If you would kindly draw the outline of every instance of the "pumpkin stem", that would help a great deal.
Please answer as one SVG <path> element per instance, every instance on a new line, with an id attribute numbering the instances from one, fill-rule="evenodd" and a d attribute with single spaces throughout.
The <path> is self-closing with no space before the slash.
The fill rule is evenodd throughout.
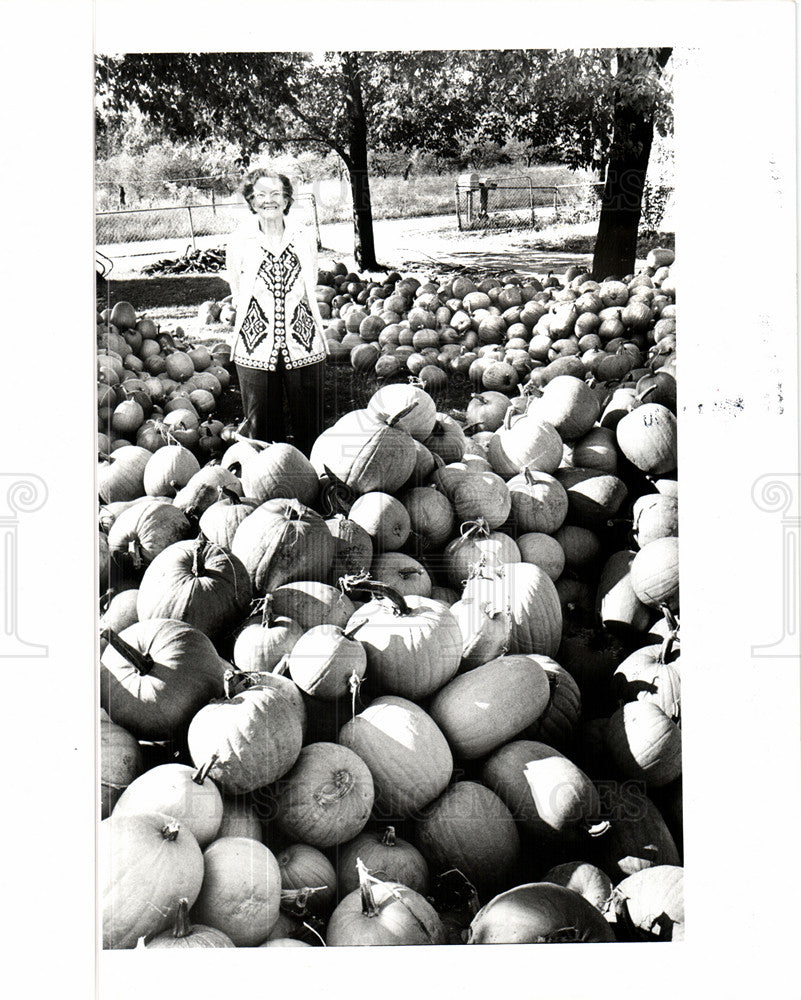
<path id="1" fill-rule="evenodd" d="M 191 926 L 188 913 L 189 909 L 189 903 L 187 898 L 184 897 L 179 900 L 173 931 L 173 937 L 179 939 L 189 936 L 191 932 Z"/>
<path id="2" fill-rule="evenodd" d="M 482 517 L 472 521 L 464 522 L 460 528 L 460 536 L 463 538 L 468 538 L 474 535 L 478 535 L 485 538 L 490 536 L 490 529 L 488 523 L 485 518 Z"/>
<path id="3" fill-rule="evenodd" d="M 207 762 L 198 769 L 192 777 L 193 782 L 199 785 L 202 785 L 207 777 L 211 769 L 218 759 L 218 754 L 214 753 Z"/>
<path id="4" fill-rule="evenodd" d="M 281 908 L 294 915 L 301 916 L 306 915 L 310 898 L 316 893 L 325 891 L 326 886 L 319 886 L 317 887 L 304 887 L 296 890 L 288 889 L 282 890 L 280 896 L 280 904 Z"/>
<path id="5" fill-rule="evenodd" d="M 220 495 L 220 500 L 228 500 L 231 505 L 241 504 L 241 498 L 237 492 L 226 486 L 222 485 L 219 487 Z"/>
<path id="6" fill-rule="evenodd" d="M 379 915 L 379 909 L 376 903 L 369 874 L 366 867 L 360 858 L 356 858 L 356 865 L 359 878 L 362 907 L 362 914 L 366 917 L 375 917 Z"/>
<path id="7" fill-rule="evenodd" d="M 355 780 L 350 772 L 346 770 L 340 770 L 335 773 L 333 782 L 327 782 L 314 792 L 312 796 L 315 802 L 323 808 L 332 805 L 349 794 L 355 784 Z"/>
<path id="8" fill-rule="evenodd" d="M 328 466 L 323 465 L 324 472 L 330 483 L 324 488 L 321 498 L 321 506 L 324 514 L 331 516 L 338 513 L 347 515 L 355 500 L 355 495 L 349 486 L 332 472 Z"/>
<path id="9" fill-rule="evenodd" d="M 141 568 L 143 562 L 141 554 L 141 546 L 138 538 L 134 537 L 129 541 L 127 553 L 130 558 L 135 569 Z"/>
<path id="10" fill-rule="evenodd" d="M 482 421 L 477 421 L 465 424 L 463 428 L 463 433 L 467 436 L 472 436 L 473 434 L 484 430 L 484 425 Z"/>
<path id="11" fill-rule="evenodd" d="M 393 427 L 404 417 L 410 413 L 416 408 L 418 404 L 417 400 L 413 400 L 408 406 L 397 413 L 387 421 L 387 426 Z"/>
<path id="12" fill-rule="evenodd" d="M 638 403 L 642 403 L 646 397 L 656 390 L 658 386 L 654 383 L 639 393 L 635 398 Z"/>
<path id="13" fill-rule="evenodd" d="M 117 653 L 130 663 L 140 676 L 145 676 L 152 672 L 154 664 L 153 658 L 148 654 L 140 651 L 123 639 L 112 628 L 107 626 L 101 631 L 101 635 Z"/>
<path id="14" fill-rule="evenodd" d="M 677 636 L 678 636 L 679 626 L 678 622 L 668 605 L 664 603 L 660 605 L 660 609 L 668 626 L 669 630 Z"/>
<path id="15" fill-rule="evenodd" d="M 161 828 L 161 834 L 164 839 L 172 842 L 176 840 L 180 831 L 180 825 L 176 819 L 169 819 L 167 823 Z"/>
<path id="16" fill-rule="evenodd" d="M 393 613 L 402 616 L 410 615 L 412 611 L 405 599 L 399 592 L 386 584 L 368 579 L 354 580 L 352 576 L 345 576 L 340 580 L 346 592 L 351 593 L 358 590 L 364 591 L 377 600 L 383 598 L 391 602 L 393 606 Z"/>
<path id="17" fill-rule="evenodd" d="M 361 686 L 362 680 L 358 675 L 354 669 L 348 680 L 348 684 L 351 697 L 352 720 L 356 715 L 356 702 Z"/>
<path id="18" fill-rule="evenodd" d="M 271 625 L 273 618 L 273 603 L 274 599 L 272 595 L 268 594 L 260 601 L 261 621 L 262 627 L 267 628 Z"/>
<path id="19" fill-rule="evenodd" d="M 240 677 L 240 672 L 234 668 L 225 669 L 223 680 L 224 695 L 226 699 L 230 700 L 235 697 L 236 693 L 235 686 Z"/>
<path id="20" fill-rule="evenodd" d="M 202 533 L 198 536 L 193 552 L 192 573 L 194 577 L 198 578 L 202 575 L 204 570 L 203 553 L 206 543 L 205 537 Z"/>
<path id="21" fill-rule="evenodd" d="M 394 826 L 388 824 L 383 834 L 381 840 L 382 845 L 389 847 L 393 847 L 396 846 L 396 835 Z"/>
<path id="22" fill-rule="evenodd" d="M 607 833 L 611 828 L 610 822 L 606 820 L 600 820 L 587 827 L 587 833 L 592 837 L 598 837 Z"/>
<path id="23" fill-rule="evenodd" d="M 326 947 L 326 943 L 324 939 L 319 932 L 309 923 L 305 921 L 302 921 L 302 926 L 304 927 L 316 936 L 320 941 L 323 947 Z"/>

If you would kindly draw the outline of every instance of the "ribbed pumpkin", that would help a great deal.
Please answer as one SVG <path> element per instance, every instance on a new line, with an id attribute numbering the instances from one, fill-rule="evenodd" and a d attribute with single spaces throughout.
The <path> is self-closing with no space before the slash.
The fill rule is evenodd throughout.
<path id="1" fill-rule="evenodd" d="M 541 569 L 554 581 L 560 578 L 565 566 L 565 554 L 559 542 L 550 535 L 539 532 L 527 532 L 517 536 L 517 544 L 523 561 L 537 566 Z"/>
<path id="2" fill-rule="evenodd" d="M 643 548 L 650 542 L 663 537 L 678 536 L 678 497 L 657 493 L 643 495 L 635 500 L 632 510 L 633 524 L 633 537 L 639 548 Z"/>
<path id="3" fill-rule="evenodd" d="M 569 375 L 559 375 L 549 381 L 536 405 L 536 416 L 552 425 L 563 440 L 576 440 L 588 432 L 600 415 L 600 403 L 597 395 L 582 379 Z"/>
<path id="4" fill-rule="evenodd" d="M 396 551 L 402 547 L 408 539 L 411 529 L 410 519 L 407 510 L 399 500 L 385 492 L 372 491 L 362 494 L 353 504 L 349 513 L 349 519 L 356 523 L 370 536 L 375 552 Z"/>
<path id="5" fill-rule="evenodd" d="M 616 427 L 617 442 L 625 457 L 644 473 L 654 476 L 664 475 L 677 467 L 677 423 L 675 415 L 666 407 L 657 403 L 644 403 L 633 409 L 620 420 Z"/>
<path id="6" fill-rule="evenodd" d="M 640 790 L 635 782 L 618 782 L 603 785 L 605 811 L 610 815 L 610 829 L 607 834 L 593 841 L 597 852 L 594 860 L 610 877 L 615 884 L 630 874 L 655 865 L 681 865 L 679 851 L 661 813 L 651 799 Z"/>
<path id="7" fill-rule="evenodd" d="M 250 576 L 254 591 L 258 594 L 268 593 L 288 582 L 308 580 L 326 581 L 334 555 L 335 544 L 322 517 L 296 500 L 276 499 L 267 501 L 241 522 L 235 534 L 231 551 L 242 561 Z"/>
<path id="8" fill-rule="evenodd" d="M 533 408 L 523 414 L 516 414 L 511 407 L 507 412 L 503 424 L 490 441 L 487 450 L 489 459 L 495 472 L 508 479 L 521 472 L 526 468 L 551 474 L 560 466 L 563 450 L 562 439 L 552 425 L 535 417 Z"/>
<path id="9" fill-rule="evenodd" d="M 137 569 L 152 562 L 158 554 L 173 543 L 188 538 L 192 531 L 191 525 L 184 514 L 167 500 L 149 499 L 128 508 L 117 517 L 109 530 L 108 540 L 110 553 L 116 557 L 128 557 Z"/>
<path id="10" fill-rule="evenodd" d="M 100 769 L 101 819 L 107 819 L 119 798 L 131 782 L 141 774 L 144 768 L 144 762 L 140 746 L 137 740 L 123 728 L 107 720 L 100 720 Z"/>
<path id="11" fill-rule="evenodd" d="M 556 477 L 565 489 L 568 500 L 568 519 L 572 524 L 592 528 L 604 527 L 608 519 L 614 516 L 620 508 L 627 495 L 627 488 L 620 478 L 598 470 L 577 468 L 562 468 L 557 471 Z"/>
<path id="12" fill-rule="evenodd" d="M 650 542 L 635 555 L 630 568 L 632 585 L 637 598 L 649 607 L 661 607 L 664 603 L 674 614 L 679 612 L 679 543 L 677 537 L 663 537 Z"/>
<path id="13" fill-rule="evenodd" d="M 562 630 L 562 615 L 561 604 L 553 581 L 536 565 L 521 562 L 503 565 L 494 570 L 482 570 L 466 582 L 463 597 L 491 601 L 496 606 L 508 607 L 512 616 L 512 629 L 509 645 L 509 653 L 537 653 L 553 657 L 559 648 Z"/>
<path id="14" fill-rule="evenodd" d="M 341 576 L 362 573 L 369 570 L 373 557 L 373 542 L 367 531 L 359 524 L 342 514 L 337 514 L 325 522 L 335 543 L 335 550 L 331 570 L 331 580 L 335 583 Z"/>
<path id="15" fill-rule="evenodd" d="M 198 523 L 201 532 L 210 542 L 230 550 L 237 529 L 243 520 L 254 510 L 257 505 L 256 501 L 251 498 L 242 498 L 231 492 L 209 506 L 203 512 Z"/>
<path id="16" fill-rule="evenodd" d="M 361 832 L 370 816 L 375 796 L 373 779 L 367 765 L 356 752 L 343 745 L 327 742 L 319 742 L 304 746 L 290 772 L 285 774 L 275 790 L 275 814 L 278 827 L 290 840 L 303 842 L 318 848 L 330 847 L 351 839 Z"/>
<path id="17" fill-rule="evenodd" d="M 536 532 L 552 534 L 559 529 L 564 522 L 568 509 L 568 498 L 564 486 L 552 475 L 525 467 L 523 472 L 512 477 L 507 483 L 511 500 L 511 517 L 519 533 Z"/>
<path id="18" fill-rule="evenodd" d="M 479 898 L 488 899 L 496 891 L 513 883 L 514 871 L 520 859 L 520 839 L 512 813 L 496 794 L 483 785 L 472 781 L 457 781 L 427 807 L 415 825 L 415 838 L 420 851 L 428 861 L 432 874 L 440 874 L 455 868 L 476 888 Z"/>
<path id="19" fill-rule="evenodd" d="M 357 689 L 366 672 L 367 654 L 357 635 L 362 624 L 358 619 L 347 631 L 335 625 L 325 624 L 314 626 L 299 637 L 288 656 L 288 669 L 291 677 L 301 690 L 314 697 L 329 701 L 344 697 Z"/>
<path id="20" fill-rule="evenodd" d="M 617 474 L 619 465 L 619 454 L 616 444 L 616 437 L 613 429 L 606 427 L 593 427 L 573 444 L 567 451 L 570 466 L 581 468 L 593 468 L 613 475 Z"/>
<path id="21" fill-rule="evenodd" d="M 673 865 L 658 865 L 635 873 L 622 880 L 613 890 L 611 902 L 617 925 L 633 931 L 635 940 L 656 941 L 678 941 L 684 939 L 684 868 Z"/>
<path id="22" fill-rule="evenodd" d="M 357 860 L 360 887 L 344 897 L 331 916 L 326 929 L 326 942 L 327 946 L 418 945 L 445 944 L 445 930 L 438 914 L 423 896 L 401 884 L 382 881 L 370 875 L 361 860 Z"/>
<path id="23" fill-rule="evenodd" d="M 413 557 L 400 552 L 386 552 L 376 555 L 372 562 L 370 573 L 373 578 L 384 583 L 403 596 L 418 595 L 422 597 L 431 597 L 432 581 L 425 567 Z"/>
<path id="24" fill-rule="evenodd" d="M 222 695 L 225 666 L 205 633 L 181 621 L 165 619 L 148 619 L 126 629 L 119 635 L 110 630 L 106 632 L 109 644 L 101 656 L 100 682 L 101 704 L 112 720 L 139 738 L 149 740 L 171 739 L 185 728 L 194 713 L 210 699 Z"/>
<path id="25" fill-rule="evenodd" d="M 602 914 L 578 892 L 549 882 L 540 882 L 517 886 L 495 897 L 478 912 L 471 923 L 467 944 L 574 943 L 611 942 L 615 940 L 612 930 Z"/>
<path id="26" fill-rule="evenodd" d="M 642 647 L 634 651 L 619 664 L 612 678 L 612 691 L 618 702 L 649 701 L 654 703 L 674 722 L 680 719 L 680 688 L 679 657 L 672 653 L 673 639 L 669 635 L 664 643 Z"/>
<path id="27" fill-rule="evenodd" d="M 418 441 L 424 441 L 431 433 L 437 418 L 436 405 L 430 395 L 418 386 L 406 384 L 392 384 L 383 387 L 375 392 L 368 402 L 367 412 L 378 421 L 396 426 L 405 431 Z"/>
<path id="28" fill-rule="evenodd" d="M 152 454 L 148 451 L 149 459 L 145 467 L 143 478 L 144 491 L 151 496 L 174 498 L 179 490 L 200 470 L 200 464 L 191 451 L 179 444 L 172 444 L 161 448 Z"/>
<path id="29" fill-rule="evenodd" d="M 635 556 L 634 551 L 622 550 L 612 554 L 605 563 L 598 582 L 596 604 L 601 623 L 612 634 L 624 639 L 630 636 L 640 634 L 646 630 L 651 619 L 650 611 L 637 596 L 634 590 L 631 574 L 631 566 Z"/>
<path id="30" fill-rule="evenodd" d="M 346 414 L 317 438 L 311 450 L 310 461 L 320 477 L 327 475 L 327 470 L 356 495 L 376 491 L 394 493 L 410 478 L 416 463 L 416 452 L 413 440 L 407 432 L 396 426 L 400 413 L 393 424 L 382 422 L 372 417 L 367 410 L 356 410 Z"/>
<path id="31" fill-rule="evenodd" d="M 542 881 L 556 884 L 577 892 L 603 913 L 610 900 L 613 889 L 612 882 L 606 873 L 596 866 L 587 862 L 568 862 L 556 866 L 548 870 L 542 877 Z"/>
<path id="32" fill-rule="evenodd" d="M 545 672 L 537 662 L 524 655 L 509 655 L 499 657 L 456 677 L 437 692 L 429 707 L 430 714 L 445 735 L 456 756 L 465 759 L 474 759 L 485 755 L 535 722 L 546 708 L 550 695 L 550 687 Z"/>
<path id="33" fill-rule="evenodd" d="M 203 851 L 203 884 L 192 911 L 192 918 L 198 922 L 221 930 L 239 947 L 257 945 L 265 939 L 278 918 L 281 893 L 281 875 L 275 856 L 266 846 L 252 839 L 227 837 L 218 839 Z"/>
<path id="34" fill-rule="evenodd" d="M 279 498 L 295 499 L 308 506 L 314 503 L 318 495 L 319 485 L 317 473 L 307 457 L 297 448 L 287 443 L 274 443 L 251 456 L 243 465 L 241 477 L 245 495 L 261 502 Z"/>
<path id="35" fill-rule="evenodd" d="M 509 611 L 502 607 L 497 607 L 490 602 L 473 599 L 457 600 L 451 607 L 451 611 L 457 619 L 462 635 L 462 658 L 460 669 L 467 670 L 480 666 L 503 654 L 507 647 L 511 633 L 512 620 Z"/>
<path id="36" fill-rule="evenodd" d="M 191 905 L 198 896 L 204 876 L 203 854 L 192 833 L 173 818 L 160 814 L 144 814 L 134 816 L 110 817 L 100 823 L 98 848 L 103 929 L 103 947 L 109 949 L 133 949 L 141 937 L 150 937 L 166 929 L 175 919 L 179 899 L 186 898 Z"/>
<path id="37" fill-rule="evenodd" d="M 418 700 L 434 692 L 456 674 L 461 660 L 462 640 L 460 627 L 450 610 L 440 602 L 417 595 L 403 596 L 383 584 L 372 581 L 357 582 L 350 586 L 351 592 L 363 592 L 373 597 L 358 610 L 347 626 L 348 630 L 363 622 L 358 632 L 358 639 L 367 651 L 367 673 L 380 691 Z"/>
<path id="38" fill-rule="evenodd" d="M 184 621 L 213 637 L 239 622 L 250 606 L 251 587 L 247 569 L 237 557 L 227 550 L 208 542 L 202 535 L 193 540 L 176 542 L 164 549 L 148 566 L 140 583 L 137 601 L 137 611 L 140 621 L 150 618 L 171 618 Z"/>
<path id="39" fill-rule="evenodd" d="M 301 580 L 285 584 L 271 591 L 273 614 L 290 618 L 298 623 L 304 631 L 318 625 L 325 624 L 345 626 L 356 611 L 354 604 L 341 588 L 316 581 Z"/>
<path id="40" fill-rule="evenodd" d="M 515 541 L 508 534 L 490 530 L 486 522 L 482 520 L 463 524 L 457 537 L 447 544 L 443 552 L 442 562 L 449 584 L 461 592 L 475 567 L 483 566 L 488 572 L 498 570 L 503 566 L 521 561 L 521 554 Z"/>
<path id="41" fill-rule="evenodd" d="M 571 832 L 585 832 L 594 836 L 608 832 L 609 823 L 599 822 L 601 804 L 597 790 L 588 777 L 564 755 L 543 743 L 527 740 L 519 740 L 504 745 L 489 757 L 482 770 L 482 781 L 495 791 L 510 808 L 516 820 L 536 836 L 553 839 Z"/>
<path id="42" fill-rule="evenodd" d="M 304 629 L 293 619 L 274 614 L 273 597 L 269 595 L 262 600 L 260 610 L 249 618 L 237 631 L 233 651 L 233 663 L 242 672 L 271 672 L 285 655 L 289 653 L 304 633 Z"/>
<path id="43" fill-rule="evenodd" d="M 180 899 L 173 927 L 169 930 L 157 935 L 145 944 L 146 949 L 193 948 L 232 948 L 236 947 L 229 937 L 220 930 L 200 924 L 192 924 L 189 919 L 189 903 L 186 897 Z"/>
<path id="44" fill-rule="evenodd" d="M 511 498 L 508 488 L 501 477 L 491 472 L 482 472 L 463 469 L 452 465 L 447 465 L 433 472 L 432 482 L 449 500 L 453 509 L 457 523 L 483 519 L 491 530 L 498 528 L 508 519 L 511 508 Z"/>
<path id="45" fill-rule="evenodd" d="M 466 439 L 461 425 L 446 413 L 437 412 L 437 418 L 431 433 L 423 442 L 425 446 L 430 452 L 439 457 L 446 463 L 457 462 L 461 460 L 466 448 Z"/>
<path id="46" fill-rule="evenodd" d="M 135 445 L 125 445 L 98 463 L 98 495 L 103 503 L 107 503 L 133 500 L 145 494 L 144 475 L 152 453 L 146 449 Z"/>
<path id="47" fill-rule="evenodd" d="M 573 744 L 581 713 L 581 696 L 579 686 L 569 672 L 550 657 L 536 654 L 527 654 L 542 667 L 546 674 L 550 689 L 550 698 L 544 711 L 532 725 L 521 731 L 521 738 L 540 742 L 564 752 Z"/>
<path id="48" fill-rule="evenodd" d="M 228 794 L 252 791 L 271 783 L 286 773 L 297 760 L 302 744 L 302 726 L 299 712 L 287 697 L 274 688 L 253 687 L 241 691 L 229 698 L 214 700 L 199 710 L 190 723 L 187 735 L 188 746 L 193 761 L 199 768 L 213 762 L 208 775 Z"/>
<path id="49" fill-rule="evenodd" d="M 352 840 L 342 845 L 338 853 L 339 891 L 342 896 L 360 887 L 356 862 L 360 858 L 370 874 L 383 880 L 399 883 L 425 896 L 428 892 L 430 879 L 428 865 L 424 857 L 414 845 L 396 835 L 394 826 L 390 825 L 379 831 L 364 831 Z"/>
<path id="50" fill-rule="evenodd" d="M 336 900 L 337 884 L 337 874 L 332 864 L 320 850 L 308 844 L 296 843 L 275 854 L 280 869 L 282 890 L 281 897 L 282 908 L 302 917 L 308 914 L 324 917 L 329 914 Z"/>
<path id="51" fill-rule="evenodd" d="M 681 730 L 655 703 L 647 701 L 633 701 L 623 705 L 610 718 L 606 733 L 606 747 L 619 772 L 627 778 L 646 781 L 650 786 L 658 787 L 674 780 L 681 772 Z"/>
<path id="52" fill-rule="evenodd" d="M 115 817 L 145 813 L 162 813 L 173 817 L 192 832 L 201 848 L 207 846 L 217 835 L 222 818 L 223 806 L 220 793 L 205 772 L 180 763 L 166 763 L 149 769 L 133 781 L 122 794 L 114 810 Z"/>
<path id="53" fill-rule="evenodd" d="M 355 752 L 367 765 L 372 775 L 375 788 L 375 816 L 391 822 L 410 816 L 436 798 L 448 784 L 453 770 L 453 758 L 446 739 L 432 718 L 421 708 L 407 699 L 391 696 L 383 696 L 376 699 L 365 709 L 344 725 L 340 731 L 339 742 Z"/>

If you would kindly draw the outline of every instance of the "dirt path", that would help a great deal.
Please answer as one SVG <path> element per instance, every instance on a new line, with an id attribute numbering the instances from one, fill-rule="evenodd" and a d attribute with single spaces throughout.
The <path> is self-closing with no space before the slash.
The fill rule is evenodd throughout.
<path id="1" fill-rule="evenodd" d="M 515 272 L 521 276 L 542 275 L 551 270 L 559 274 L 572 264 L 590 264 L 591 254 L 557 252 L 543 247 L 554 243 L 554 231 L 515 230 L 487 233 L 458 231 L 454 215 L 406 219 L 376 220 L 374 226 L 377 258 L 386 266 L 407 273 L 428 274 L 457 267 L 474 268 L 486 273 Z M 114 261 L 113 276 L 118 279 L 137 276 L 145 264 L 161 258 L 179 256 L 187 250 L 186 238 L 177 240 L 100 246 L 99 250 Z M 349 223 L 334 223 L 319 226 L 323 249 L 320 254 L 321 267 L 329 260 L 341 260 L 350 268 L 358 271 L 353 255 L 353 226 Z M 226 236 L 196 237 L 196 245 L 200 250 L 224 245 Z M 595 224 L 583 227 L 571 227 L 571 234 L 593 235 Z"/>

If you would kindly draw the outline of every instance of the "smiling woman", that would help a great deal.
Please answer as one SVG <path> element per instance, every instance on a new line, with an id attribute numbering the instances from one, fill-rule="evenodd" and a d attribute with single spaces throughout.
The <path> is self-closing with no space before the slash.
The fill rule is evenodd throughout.
<path id="1" fill-rule="evenodd" d="M 327 351 L 322 320 L 315 294 L 317 268 L 315 244 L 292 218 L 293 189 L 288 177 L 260 167 L 247 173 L 240 189 L 253 214 L 230 238 L 227 253 L 228 277 L 237 318 L 234 329 L 233 359 L 237 367 L 245 417 L 242 431 L 249 437 L 272 442 L 287 442 L 288 434 L 283 415 L 283 396 L 287 398 L 293 443 L 308 456 L 312 443 L 322 431 L 324 364 Z"/>

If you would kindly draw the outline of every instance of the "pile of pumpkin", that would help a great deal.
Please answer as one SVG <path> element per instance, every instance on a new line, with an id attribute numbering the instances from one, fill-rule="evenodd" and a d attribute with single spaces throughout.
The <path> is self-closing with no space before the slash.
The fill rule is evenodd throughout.
<path id="1" fill-rule="evenodd" d="M 152 452 L 167 444 L 181 444 L 204 462 L 222 454 L 226 446 L 222 436 L 225 424 L 214 417 L 221 397 L 230 384 L 230 348 L 225 342 L 210 346 L 192 345 L 179 327 L 173 332 L 162 331 L 154 321 L 143 315 L 140 319 L 131 303 L 121 301 L 97 315 L 97 379 L 99 451 L 108 457 L 119 447 L 133 444 Z"/>
<path id="2" fill-rule="evenodd" d="M 543 386 L 550 363 L 571 358 L 574 372 L 578 359 L 599 382 L 619 379 L 642 365 L 650 346 L 655 342 L 666 355 L 675 347 L 675 287 L 669 271 L 675 257 L 672 250 L 661 248 L 650 251 L 644 272 L 618 280 L 593 281 L 584 268 L 569 267 L 563 283 L 550 273 L 541 279 L 510 277 L 505 281 L 492 277 L 476 282 L 465 276 L 447 276 L 439 281 L 420 282 L 417 278 L 391 273 L 382 281 L 364 280 L 338 263 L 329 271 L 320 271 L 316 298 L 325 319 L 331 359 L 349 363 L 356 371 L 390 380 L 414 375 L 425 389 L 436 396 L 456 373 L 468 376 L 475 388 L 514 392 L 518 386 Z"/>
<path id="3" fill-rule="evenodd" d="M 515 399 L 489 392 L 471 400 L 464 422 L 445 414 L 418 384 L 386 385 L 362 409 L 346 414 L 318 438 L 308 459 L 291 445 L 238 440 L 205 466 L 178 440 L 154 450 L 123 444 L 100 466 L 101 714 L 102 818 L 100 844 L 105 947 L 213 947 L 664 940 L 683 935 L 675 350 L 659 349 L 626 384 L 598 383 L 588 372 L 549 367 L 550 376 Z"/>

